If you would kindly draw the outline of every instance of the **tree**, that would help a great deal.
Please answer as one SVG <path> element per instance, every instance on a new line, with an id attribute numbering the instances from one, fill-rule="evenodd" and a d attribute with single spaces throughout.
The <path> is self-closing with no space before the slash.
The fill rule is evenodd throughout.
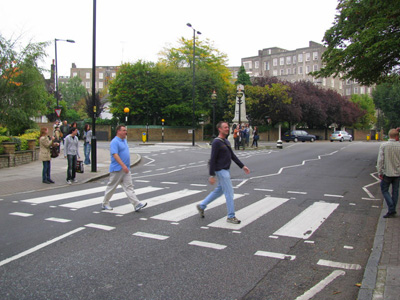
<path id="1" fill-rule="evenodd" d="M 63 100 L 65 100 L 67 104 L 70 109 L 78 102 L 82 99 L 85 98 L 86 93 L 87 93 L 86 89 L 82 84 L 82 79 L 77 76 L 74 77 L 69 79 L 67 83 L 60 84 L 59 89 L 61 95 Z"/>
<path id="2" fill-rule="evenodd" d="M 370 85 L 385 82 L 399 76 L 400 40 L 400 1 L 396 0 L 340 0 L 337 9 L 339 12 L 335 19 L 334 25 L 324 34 L 324 41 L 327 49 L 322 56 L 323 62 L 327 65 L 320 70 L 312 73 L 318 77 L 341 76 L 345 79 L 350 79 L 355 80 L 364 85 Z"/>
<path id="3" fill-rule="evenodd" d="M 17 41 L 7 40 L 0 35 L 0 112 L 0 123 L 8 128 L 11 134 L 20 134 L 33 125 L 32 117 L 44 115 L 48 113 L 49 109 L 55 102 L 54 98 L 47 92 L 44 79 L 36 62 L 45 56 L 45 48 L 48 43 L 30 43 L 18 51 L 17 49 Z"/>
<path id="4" fill-rule="evenodd" d="M 372 93 L 374 102 L 377 108 L 383 112 L 384 117 L 386 121 L 384 126 L 386 130 L 399 127 L 400 97 L 400 81 L 398 79 L 392 83 L 385 83 L 377 86 Z M 384 122 L 382 122 L 383 116 L 378 114 L 379 128 L 383 125 Z"/>
<path id="5" fill-rule="evenodd" d="M 236 80 L 235 85 L 241 84 L 243 85 L 247 85 L 251 86 L 252 84 L 250 78 L 250 77 L 246 72 L 244 66 L 242 65 L 239 70 L 237 78 L 237 82 Z"/>
<path id="6" fill-rule="evenodd" d="M 100 116 L 103 111 L 104 107 L 104 103 L 101 101 L 101 97 L 99 92 L 96 92 L 95 97 L 95 104 L 93 104 L 93 98 L 91 93 L 86 92 L 85 101 L 85 112 L 89 118 L 93 118 L 95 112 L 95 114 L 96 118 Z M 94 108 L 95 106 L 95 110 Z"/>
<path id="7" fill-rule="evenodd" d="M 361 95 L 353 94 L 350 99 L 350 101 L 357 105 L 357 106 L 364 114 L 357 121 L 354 125 L 355 128 L 365 129 L 369 129 L 374 125 L 376 121 L 375 112 L 375 105 L 373 99 L 367 95 Z"/>

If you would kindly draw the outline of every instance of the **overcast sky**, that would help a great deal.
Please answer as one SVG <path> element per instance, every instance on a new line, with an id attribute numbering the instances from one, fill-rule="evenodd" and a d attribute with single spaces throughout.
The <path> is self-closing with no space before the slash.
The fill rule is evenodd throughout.
<path id="1" fill-rule="evenodd" d="M 190 22 L 195 29 L 201 32 L 200 39 L 210 39 L 218 50 L 227 54 L 229 66 L 239 66 L 243 57 L 256 56 L 261 49 L 272 47 L 279 47 L 291 50 L 308 46 L 309 41 L 321 42 L 325 31 L 331 27 L 336 13 L 337 0 L 249 0 L 245 1 L 231 0 L 206 0 L 198 1 L 176 0 L 97 0 L 97 39 L 96 66 L 115 66 L 125 62 L 135 62 L 139 59 L 156 62 L 160 51 L 166 46 L 176 46 L 180 37 L 193 38 L 193 30 L 185 25 Z M 35 42 L 52 41 L 47 49 L 48 57 L 40 64 L 49 69 L 55 54 L 54 39 L 73 39 L 76 43 L 57 42 L 58 72 L 60 76 L 68 76 L 72 62 L 81 68 L 92 67 L 93 14 L 93 0 L 0 0 L 0 34 L 7 39 L 20 37 L 23 42 L 31 40 Z"/>

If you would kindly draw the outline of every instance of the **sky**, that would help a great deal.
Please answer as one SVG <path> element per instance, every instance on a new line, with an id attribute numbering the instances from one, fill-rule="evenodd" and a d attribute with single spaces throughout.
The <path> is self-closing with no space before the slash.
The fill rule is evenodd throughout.
<path id="1" fill-rule="evenodd" d="M 228 66 L 240 66 L 242 58 L 258 55 L 258 50 L 273 47 L 278 47 L 290 50 L 307 47 L 310 41 L 321 43 L 326 30 L 332 26 L 336 14 L 337 0 L 207 0 L 198 1 L 177 0 L 97 0 L 96 19 L 96 66 L 116 66 L 128 62 L 133 63 L 139 60 L 156 62 L 159 58 L 158 53 L 166 47 L 178 46 L 178 39 L 182 37 L 189 39 L 193 38 L 193 29 L 188 27 L 186 23 L 191 23 L 196 30 L 201 32 L 200 40 L 208 39 L 212 41 L 217 49 L 228 55 Z M 57 41 L 58 76 L 69 76 L 72 62 L 79 68 L 91 68 L 93 49 L 93 0 L 15 0 L 9 1 L 1 0 L 0 5 L 0 34 L 7 39 L 17 40 L 23 45 L 29 42 L 51 42 L 46 49 L 48 56 L 39 65 L 49 70 L 52 61 L 55 57 L 54 39 L 72 39 L 75 43 Z M 49 79 L 49 74 L 44 75 Z"/>

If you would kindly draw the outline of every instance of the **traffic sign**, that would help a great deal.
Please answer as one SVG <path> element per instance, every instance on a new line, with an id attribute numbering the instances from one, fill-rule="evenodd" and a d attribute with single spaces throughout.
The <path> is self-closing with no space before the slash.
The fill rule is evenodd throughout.
<path id="1" fill-rule="evenodd" d="M 59 116 L 60 118 L 61 112 L 62 109 L 61 108 L 57 108 L 56 107 L 55 112 L 58 118 Z"/>

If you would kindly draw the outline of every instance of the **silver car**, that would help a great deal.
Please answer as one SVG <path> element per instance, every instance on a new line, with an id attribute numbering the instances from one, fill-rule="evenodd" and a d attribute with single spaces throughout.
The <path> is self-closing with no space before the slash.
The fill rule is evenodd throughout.
<path id="1" fill-rule="evenodd" d="M 339 141 L 342 142 L 346 140 L 349 140 L 347 141 L 351 142 L 353 138 L 348 132 L 344 131 L 334 131 L 330 136 L 330 140 L 331 142 L 335 141 Z"/>

